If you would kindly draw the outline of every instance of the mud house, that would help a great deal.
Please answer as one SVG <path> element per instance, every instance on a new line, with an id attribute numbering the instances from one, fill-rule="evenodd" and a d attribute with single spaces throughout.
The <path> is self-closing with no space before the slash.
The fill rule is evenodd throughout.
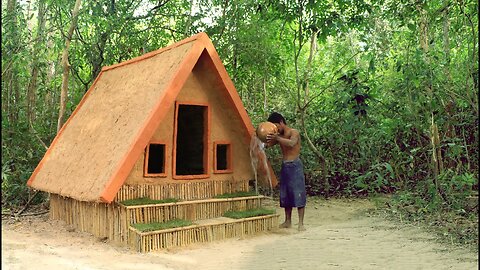
<path id="1" fill-rule="evenodd" d="M 255 207 L 261 204 L 262 196 L 222 199 L 215 199 L 215 195 L 249 190 L 249 181 L 254 179 L 248 148 L 254 129 L 236 90 L 223 65 L 212 43 L 206 34 L 201 33 L 172 45 L 112 66 L 104 67 L 82 100 L 56 137 L 27 183 L 30 187 L 50 193 L 50 218 L 63 220 L 79 230 L 89 232 L 98 237 L 106 237 L 114 242 L 127 243 L 141 252 L 165 247 L 219 239 L 218 232 L 226 237 L 266 230 L 275 225 L 278 215 L 265 216 L 250 220 L 217 222 L 213 225 L 208 222 L 169 232 L 151 232 L 147 236 L 133 229 L 131 225 L 137 222 L 160 222 L 175 218 L 187 218 L 193 220 L 205 220 L 217 218 L 226 210 Z M 119 202 L 142 197 L 158 200 L 175 197 L 180 202 L 137 206 L 125 206 Z"/>

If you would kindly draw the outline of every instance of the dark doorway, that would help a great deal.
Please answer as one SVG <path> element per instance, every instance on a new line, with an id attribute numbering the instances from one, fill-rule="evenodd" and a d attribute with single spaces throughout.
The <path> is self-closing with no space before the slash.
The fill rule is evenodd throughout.
<path id="1" fill-rule="evenodd" d="M 187 105 L 178 105 L 177 126 L 176 151 L 176 175 L 197 175 L 206 174 L 206 163 L 204 159 L 206 158 L 205 152 L 206 148 L 206 135 L 207 131 L 206 127 L 207 123 L 207 106 Z"/>

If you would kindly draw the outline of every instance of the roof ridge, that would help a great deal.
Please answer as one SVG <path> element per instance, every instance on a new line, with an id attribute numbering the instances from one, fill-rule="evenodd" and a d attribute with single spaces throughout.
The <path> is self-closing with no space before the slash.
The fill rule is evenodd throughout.
<path id="1" fill-rule="evenodd" d="M 200 33 L 174 43 L 166 47 L 160 48 L 156 50 L 133 58 L 119 63 L 108 66 L 104 66 L 101 70 L 101 71 L 105 71 L 109 70 L 134 63 L 140 61 L 150 58 L 167 51 L 178 47 L 187 43 L 192 42 L 198 40 L 205 40 L 205 36 L 208 40 L 208 36 L 205 32 L 200 32 Z"/>

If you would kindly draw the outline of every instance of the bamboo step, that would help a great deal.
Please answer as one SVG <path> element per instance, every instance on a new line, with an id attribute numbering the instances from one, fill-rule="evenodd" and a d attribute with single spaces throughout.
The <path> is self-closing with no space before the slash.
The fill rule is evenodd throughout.
<path id="1" fill-rule="evenodd" d="M 241 197 L 218 199 L 209 199 L 189 201 L 184 201 L 172 203 L 156 204 L 129 206 L 119 205 L 125 209 L 128 225 L 140 223 L 164 222 L 175 219 L 183 219 L 195 221 L 198 220 L 220 217 L 227 211 L 238 211 L 252 209 L 261 207 L 263 202 L 267 197 L 260 195 L 257 196 Z"/>
<path id="2" fill-rule="evenodd" d="M 262 232 L 272 231 L 278 227 L 279 214 L 268 215 L 241 219 L 233 219 L 224 217 L 220 217 L 209 219 L 199 220 L 195 222 L 197 224 L 183 227 L 147 232 L 141 232 L 131 226 L 129 228 L 129 245 L 135 250 L 139 252 L 148 252 L 161 249 L 186 246 L 195 243 L 203 243 L 216 241 L 230 238 L 243 237 L 247 235 L 253 235 Z"/>

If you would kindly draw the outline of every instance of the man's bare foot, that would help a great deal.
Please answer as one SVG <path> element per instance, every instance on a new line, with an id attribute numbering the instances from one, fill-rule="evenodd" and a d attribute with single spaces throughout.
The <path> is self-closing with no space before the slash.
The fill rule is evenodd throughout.
<path id="1" fill-rule="evenodd" d="M 305 231 L 306 230 L 304 226 L 302 225 L 298 225 L 298 231 Z"/>
<path id="2" fill-rule="evenodd" d="M 290 228 L 291 227 L 291 223 L 289 222 L 285 222 L 281 224 L 280 223 L 279 228 Z"/>

